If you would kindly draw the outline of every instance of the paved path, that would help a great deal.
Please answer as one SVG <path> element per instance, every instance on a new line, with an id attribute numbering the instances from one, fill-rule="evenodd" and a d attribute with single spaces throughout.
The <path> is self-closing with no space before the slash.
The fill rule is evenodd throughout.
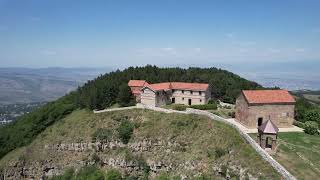
<path id="1" fill-rule="evenodd" d="M 224 119 L 227 121 L 237 126 L 238 128 L 247 133 L 258 133 L 258 132 L 257 128 L 251 129 L 244 126 L 241 123 L 237 122 L 234 118 L 230 118 L 228 119 Z M 303 132 L 303 129 L 299 127 L 295 126 L 288 128 L 279 128 L 279 132 Z"/>
<path id="2" fill-rule="evenodd" d="M 228 124 L 237 130 L 242 137 L 249 143 L 262 158 L 272 166 L 275 170 L 281 174 L 284 179 L 289 180 L 296 180 L 296 178 L 280 164 L 271 156 L 254 141 L 248 134 L 250 131 L 242 125 L 234 120 L 235 119 L 226 119 L 219 116 L 206 111 L 189 108 L 186 109 L 186 111 L 178 111 L 167 109 L 157 107 L 153 107 L 140 104 L 137 104 L 137 106 L 121 108 L 108 109 L 100 111 L 94 111 L 94 113 L 100 113 L 114 111 L 132 109 L 138 108 L 154 110 L 154 111 L 158 111 L 166 113 L 174 113 L 189 114 L 193 114 L 204 115 L 212 119 L 213 120 L 219 121 Z"/>

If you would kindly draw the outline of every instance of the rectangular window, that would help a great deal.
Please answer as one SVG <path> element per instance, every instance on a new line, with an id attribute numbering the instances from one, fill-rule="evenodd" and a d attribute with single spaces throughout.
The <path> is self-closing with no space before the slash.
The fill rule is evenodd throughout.
<path id="1" fill-rule="evenodd" d="M 193 91 L 190 91 L 190 94 L 193 94 Z"/>
<path id="2" fill-rule="evenodd" d="M 199 95 L 202 95 L 202 93 L 203 92 L 199 91 Z"/>
<path id="3" fill-rule="evenodd" d="M 201 98 L 200 101 L 201 102 L 202 102 Z"/>
<path id="4" fill-rule="evenodd" d="M 172 93 L 176 92 L 174 91 L 176 90 L 172 89 Z"/>
<path id="5" fill-rule="evenodd" d="M 184 94 L 184 90 L 182 90 L 182 94 Z"/>
<path id="6" fill-rule="evenodd" d="M 182 97 L 182 100 L 184 100 L 184 97 Z"/>

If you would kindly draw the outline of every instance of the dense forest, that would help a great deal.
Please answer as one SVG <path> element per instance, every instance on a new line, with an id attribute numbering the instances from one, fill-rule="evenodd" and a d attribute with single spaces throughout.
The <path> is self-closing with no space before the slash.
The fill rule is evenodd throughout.
<path id="1" fill-rule="evenodd" d="M 131 95 L 126 83 L 131 79 L 143 79 L 151 83 L 155 83 L 167 81 L 197 82 L 210 84 L 211 95 L 213 99 L 219 99 L 226 102 L 233 102 L 242 89 L 263 89 L 261 85 L 244 79 L 239 76 L 227 71 L 215 68 L 190 68 L 186 69 L 178 68 L 159 68 L 151 65 L 143 67 L 131 67 L 121 71 L 119 70 L 102 75 L 91 81 L 88 81 L 84 86 L 80 87 L 75 91 L 30 113 L 21 117 L 16 121 L 10 124 L 0 128 L 0 159 L 13 149 L 24 146 L 32 142 L 35 137 L 49 126 L 63 118 L 74 110 L 79 108 L 96 109 L 102 109 L 111 106 L 116 103 L 125 106 L 129 104 Z"/>
<path id="2" fill-rule="evenodd" d="M 146 66 L 144 67 L 131 67 L 123 71 L 117 71 L 105 74 L 92 81 L 90 81 L 80 88 L 78 90 L 79 95 L 77 101 L 79 106 L 94 109 L 102 109 L 115 103 L 119 94 L 119 87 L 124 84 L 126 84 L 131 79 L 138 79 L 145 80 L 150 83 L 169 82 L 179 81 L 182 82 L 189 82 L 208 83 L 210 84 L 211 96 L 214 99 L 219 99 L 225 102 L 234 103 L 236 98 L 242 89 L 260 89 L 264 87 L 254 82 L 245 79 L 228 71 L 215 68 L 190 68 L 186 69 L 178 68 L 159 68 L 155 66 Z"/>

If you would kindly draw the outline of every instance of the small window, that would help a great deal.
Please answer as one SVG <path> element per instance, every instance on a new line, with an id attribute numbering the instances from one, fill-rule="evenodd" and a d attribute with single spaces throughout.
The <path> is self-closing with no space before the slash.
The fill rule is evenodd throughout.
<path id="1" fill-rule="evenodd" d="M 183 95 L 184 94 L 184 90 L 182 90 Z"/>
<path id="2" fill-rule="evenodd" d="M 200 99 L 200 102 L 202 102 L 202 99 Z"/>
<path id="3" fill-rule="evenodd" d="M 193 91 L 190 91 L 190 94 L 193 94 Z"/>
<path id="4" fill-rule="evenodd" d="M 176 90 L 172 89 L 172 93 L 176 92 L 174 91 Z"/>
<path id="5" fill-rule="evenodd" d="M 199 95 L 202 95 L 202 93 L 203 92 L 199 91 Z"/>
<path id="6" fill-rule="evenodd" d="M 183 102 L 184 101 L 184 97 L 182 97 Z"/>

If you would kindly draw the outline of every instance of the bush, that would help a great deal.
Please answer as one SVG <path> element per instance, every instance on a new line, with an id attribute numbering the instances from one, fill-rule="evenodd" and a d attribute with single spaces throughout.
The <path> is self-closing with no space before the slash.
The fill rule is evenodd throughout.
<path id="1" fill-rule="evenodd" d="M 314 121 L 318 123 L 319 125 L 320 121 L 320 109 L 312 109 L 314 110 L 310 110 L 306 112 L 305 116 L 305 120 L 308 121 Z"/>
<path id="2" fill-rule="evenodd" d="M 191 105 L 190 108 L 198 109 L 203 110 L 213 110 L 217 109 L 217 105 L 215 104 L 205 104 L 203 105 Z"/>
<path id="3" fill-rule="evenodd" d="M 106 175 L 106 178 L 104 179 L 109 180 L 121 180 L 122 178 L 121 173 L 119 171 L 112 169 L 114 170 L 109 170 Z"/>
<path id="4" fill-rule="evenodd" d="M 216 101 L 215 101 L 211 99 L 208 101 L 208 104 L 216 104 Z"/>
<path id="5" fill-rule="evenodd" d="M 220 148 L 219 148 L 215 150 L 215 158 L 217 159 L 223 156 L 227 153 L 227 150 Z"/>
<path id="6" fill-rule="evenodd" d="M 173 105 L 172 109 L 174 110 L 181 111 L 185 111 L 187 106 L 182 104 L 177 104 Z"/>
<path id="7" fill-rule="evenodd" d="M 294 121 L 293 125 L 294 123 L 294 125 L 304 129 L 305 127 L 305 123 L 298 121 Z"/>
<path id="8" fill-rule="evenodd" d="M 67 169 L 62 175 L 54 176 L 50 179 L 52 180 L 69 180 L 73 178 L 74 176 L 74 169 Z"/>
<path id="9" fill-rule="evenodd" d="M 133 133 L 134 128 L 134 124 L 133 123 L 126 119 L 127 120 L 123 120 L 120 124 L 117 130 L 120 138 L 123 143 L 126 144 L 128 143 Z"/>
<path id="10" fill-rule="evenodd" d="M 319 126 L 318 128 L 318 123 L 313 121 L 308 121 L 306 122 L 305 123 L 305 124 L 304 128 L 305 126 L 304 132 L 308 134 L 313 135 L 318 134 L 318 130 Z"/>
<path id="11" fill-rule="evenodd" d="M 82 168 L 77 174 L 75 179 L 80 180 L 104 180 L 105 176 L 105 174 L 101 170 L 94 166 L 89 166 Z"/>
<path id="12" fill-rule="evenodd" d="M 112 139 L 113 133 L 112 131 L 106 128 L 100 128 L 96 130 L 92 136 L 93 139 L 101 141 L 110 141 Z"/>
<path id="13" fill-rule="evenodd" d="M 105 173 L 96 167 L 94 166 L 86 166 L 82 168 L 81 168 L 79 172 L 77 174 L 73 169 L 69 169 L 64 172 L 64 174 L 56 176 L 54 176 L 50 179 L 55 180 L 104 180 L 105 178 Z"/>

